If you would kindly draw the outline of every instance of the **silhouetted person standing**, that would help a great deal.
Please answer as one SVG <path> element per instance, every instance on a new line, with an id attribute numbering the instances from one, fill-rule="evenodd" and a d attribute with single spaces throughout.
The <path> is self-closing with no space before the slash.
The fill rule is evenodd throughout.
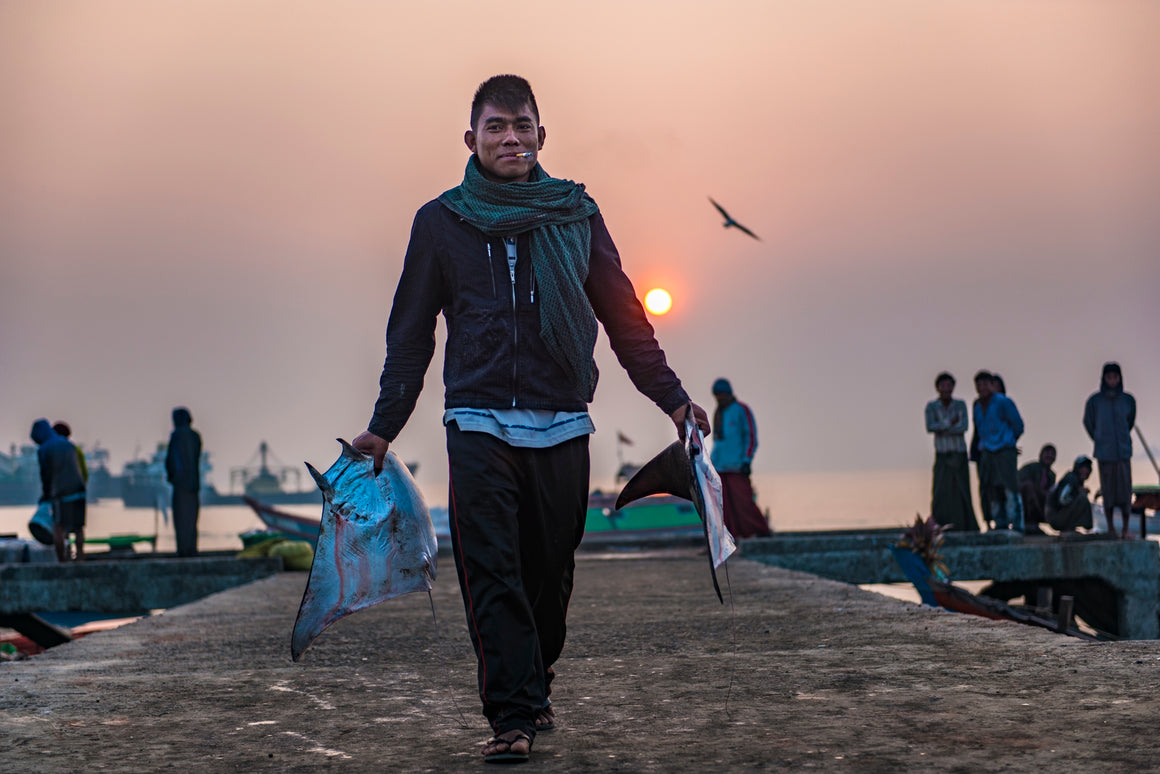
<path id="1" fill-rule="evenodd" d="M 757 447 L 757 428 L 753 413 L 749 407 L 737 400 L 728 381 L 722 378 L 715 381 L 712 388 L 717 404 L 714 416 L 711 462 L 720 475 L 723 493 L 724 521 L 731 534 L 738 538 L 763 537 L 771 534 L 768 522 L 757 506 L 750 478 L 752 460 Z"/>
<path id="2" fill-rule="evenodd" d="M 1110 533 L 1116 535 L 1113 510 L 1119 506 L 1123 517 L 1122 537 L 1128 537 L 1131 510 L 1132 482 L 1130 462 L 1132 454 L 1131 431 L 1135 424 L 1136 404 L 1134 397 L 1123 390 L 1121 367 L 1116 362 L 1108 362 L 1103 367 L 1100 390 L 1090 396 L 1085 406 L 1083 421 L 1085 429 L 1094 442 L 1094 455 L 1098 464 L 1101 494 Z M 1145 523 L 1141 514 L 1141 537 L 1145 536 Z"/>
<path id="3" fill-rule="evenodd" d="M 38 446 L 38 457 L 42 486 L 40 501 L 51 503 L 53 515 L 53 542 L 58 561 L 65 562 L 70 559 L 67 538 L 70 533 L 76 535 L 76 561 L 83 559 L 86 487 L 78 460 L 77 449 L 68 439 L 56 433 L 46 419 L 35 420 L 31 430 L 31 438 Z"/>
<path id="4" fill-rule="evenodd" d="M 197 555 L 197 523 L 199 511 L 200 465 L 202 442 L 200 434 L 191 427 L 192 420 L 190 412 L 185 407 L 177 407 L 172 412 L 174 428 L 169 441 L 166 459 L 167 478 L 172 487 L 172 508 L 178 556 L 188 557 Z"/>
<path id="5" fill-rule="evenodd" d="M 971 500 L 967 446 L 964 437 L 968 424 L 968 414 L 965 402 L 952 396 L 956 381 L 950 373 L 942 372 L 936 377 L 935 386 L 939 397 L 929 402 L 925 408 L 926 431 L 933 434 L 936 456 L 933 472 L 932 495 L 932 515 L 937 523 L 950 526 L 960 531 L 979 532 Z"/>

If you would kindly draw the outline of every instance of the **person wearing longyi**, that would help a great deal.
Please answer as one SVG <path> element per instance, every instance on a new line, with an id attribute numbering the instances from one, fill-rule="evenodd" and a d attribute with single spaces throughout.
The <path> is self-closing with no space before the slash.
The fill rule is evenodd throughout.
<path id="1" fill-rule="evenodd" d="M 555 709 L 549 702 L 555 663 L 564 646 L 566 613 L 573 586 L 574 553 L 583 534 L 589 487 L 588 435 L 595 430 L 586 408 L 596 393 L 597 371 L 593 356 L 599 323 L 635 386 L 671 418 L 681 435 L 691 400 L 659 347 L 597 206 L 581 184 L 549 176 L 537 159 L 546 137 L 530 85 L 519 76 L 500 75 L 483 82 L 475 93 L 464 141 L 470 153 L 462 183 L 422 207 L 416 215 L 387 327 L 387 352 L 372 420 L 352 445 L 381 461 L 414 409 L 434 348 L 437 316 L 442 312 L 448 328 L 443 372 L 449 469 L 449 516 L 453 550 L 470 636 L 477 658 L 481 707 L 494 735 L 481 748 L 486 762 L 527 761 L 536 734 L 555 727 Z M 705 410 L 691 406 L 696 423 L 706 434 L 710 430 Z"/>

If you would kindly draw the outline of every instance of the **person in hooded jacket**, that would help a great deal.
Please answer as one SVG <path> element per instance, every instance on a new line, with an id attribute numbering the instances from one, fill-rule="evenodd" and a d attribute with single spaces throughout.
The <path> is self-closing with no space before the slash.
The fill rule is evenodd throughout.
<path id="1" fill-rule="evenodd" d="M 172 486 L 172 509 L 178 557 L 191 557 L 197 555 L 197 523 L 199 511 L 200 465 L 202 450 L 202 440 L 200 434 L 191 428 L 192 420 L 189 410 L 179 406 L 171 412 L 174 428 L 169 441 L 166 458 L 167 479 Z"/>
<path id="2" fill-rule="evenodd" d="M 77 449 L 69 440 L 55 432 L 47 419 L 41 418 L 35 421 L 31 430 L 31 438 L 38 446 L 38 457 L 42 486 L 41 502 L 51 502 L 53 517 L 53 538 L 54 548 L 59 562 L 69 561 L 70 555 L 67 539 L 69 534 L 75 534 L 76 561 L 83 560 L 84 540 L 86 486 L 78 461 Z"/>
<path id="3" fill-rule="evenodd" d="M 735 538 L 764 537 L 772 533 L 767 519 L 757 506 L 751 482 L 751 465 L 757 446 L 757 425 L 752 411 L 749 406 L 737 400 L 728 379 L 718 378 L 711 387 L 717 403 L 713 421 L 713 446 L 710 458 L 721 479 L 722 487 L 725 525 Z"/>
<path id="4" fill-rule="evenodd" d="M 1129 537 L 1132 490 L 1131 466 L 1132 446 L 1131 431 L 1135 425 L 1136 403 L 1133 395 L 1124 392 L 1121 368 L 1118 363 L 1108 362 L 1103 366 L 1100 390 L 1089 397 L 1086 403 L 1083 418 L 1084 427 L 1094 444 L 1093 454 L 1098 464 L 1101 494 L 1110 533 L 1115 536 L 1114 509 L 1119 507 L 1123 518 L 1122 538 Z M 1145 521 L 1141 514 L 1141 537 L 1145 537 Z"/>

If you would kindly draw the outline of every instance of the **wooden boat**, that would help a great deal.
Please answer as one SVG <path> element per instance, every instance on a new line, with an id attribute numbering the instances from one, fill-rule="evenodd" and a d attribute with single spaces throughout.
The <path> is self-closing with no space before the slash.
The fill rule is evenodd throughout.
<path id="1" fill-rule="evenodd" d="M 1008 620 L 1047 629 L 1059 633 L 1091 641 L 1099 641 L 1099 639 L 1075 627 L 1070 620 L 1061 621 L 1049 619 L 1027 609 L 1011 606 L 1004 602 L 988 597 L 973 594 L 948 582 L 936 580 L 932 578 L 927 580 L 935 599 L 941 607 L 947 610 L 975 615 L 995 620 Z"/>
<path id="2" fill-rule="evenodd" d="M 81 613 L 65 614 L 41 614 L 41 618 L 61 632 L 61 636 L 73 641 L 89 634 L 109 630 L 141 619 L 141 615 L 125 616 L 90 615 Z M 0 632 L 0 642 L 9 644 L 23 657 L 37 655 L 47 650 L 44 646 L 19 631 Z M 66 625 L 56 622 L 61 615 L 72 615 L 78 622 L 73 625 Z"/>
<path id="3" fill-rule="evenodd" d="M 320 517 L 308 517 L 290 513 L 260 502 L 248 496 L 244 496 L 243 500 L 251 508 L 270 531 L 289 537 L 307 541 L 316 549 L 320 526 Z"/>

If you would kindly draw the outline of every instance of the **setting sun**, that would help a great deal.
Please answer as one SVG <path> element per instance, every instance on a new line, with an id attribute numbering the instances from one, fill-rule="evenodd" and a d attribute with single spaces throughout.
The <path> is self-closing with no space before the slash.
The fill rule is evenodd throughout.
<path id="1" fill-rule="evenodd" d="M 656 315 L 663 315 L 670 311 L 672 304 L 672 299 L 670 295 L 666 290 L 660 288 L 651 290 L 646 294 L 645 301 L 645 306 L 648 311 Z"/>

